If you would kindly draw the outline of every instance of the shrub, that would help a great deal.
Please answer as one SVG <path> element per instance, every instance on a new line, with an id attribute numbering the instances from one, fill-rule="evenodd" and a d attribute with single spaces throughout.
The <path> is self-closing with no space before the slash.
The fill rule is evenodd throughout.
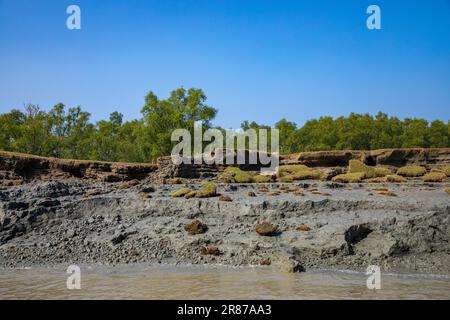
<path id="1" fill-rule="evenodd" d="M 432 172 L 427 174 L 426 173 L 423 177 L 423 180 L 426 182 L 441 182 L 445 180 L 447 176 L 446 175 L 445 173 L 441 172 Z"/>
<path id="2" fill-rule="evenodd" d="M 404 177 L 396 174 L 391 174 L 393 175 L 388 175 L 386 176 L 386 180 L 387 182 L 400 183 L 404 182 L 407 180 Z"/>
<path id="3" fill-rule="evenodd" d="M 425 168 L 421 166 L 405 166 L 403 167 L 402 167 L 397 170 L 397 174 L 402 176 L 409 177 L 418 177 L 422 176 L 427 172 Z"/>
<path id="4" fill-rule="evenodd" d="M 185 187 L 171 193 L 171 196 L 174 197 L 182 197 L 191 192 L 192 192 L 192 189 Z"/>
<path id="5" fill-rule="evenodd" d="M 332 178 L 332 181 L 337 182 L 350 183 L 354 183 L 361 182 L 364 177 L 365 177 L 365 173 L 363 172 L 355 172 L 357 173 L 353 173 L 341 174 L 336 176 Z"/>

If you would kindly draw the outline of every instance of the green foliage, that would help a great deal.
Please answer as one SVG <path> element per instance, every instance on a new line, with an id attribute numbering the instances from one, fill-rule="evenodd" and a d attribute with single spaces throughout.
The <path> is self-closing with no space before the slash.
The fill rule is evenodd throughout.
<path id="1" fill-rule="evenodd" d="M 171 142 L 171 135 L 174 129 L 187 129 L 192 131 L 195 121 L 202 120 L 204 130 L 212 126 L 211 122 L 217 114 L 217 110 L 206 104 L 206 96 L 201 89 L 188 89 L 180 88 L 171 92 L 167 99 L 160 99 L 152 91 L 147 94 L 140 119 L 125 122 L 121 113 L 112 112 L 107 120 L 102 120 L 95 123 L 90 122 L 90 114 L 79 107 L 67 108 L 60 102 L 47 112 L 32 104 L 27 105 L 23 111 L 13 109 L 8 113 L 0 114 L 0 150 L 63 158 L 131 162 L 154 162 L 158 156 L 169 155 L 175 142 Z M 437 119 L 430 123 L 423 119 L 408 118 L 401 120 L 380 112 L 374 117 L 368 114 L 351 113 L 348 117 L 323 117 L 307 121 L 302 127 L 298 128 L 296 124 L 283 118 L 274 125 L 280 132 L 280 153 L 285 154 L 306 151 L 354 149 L 352 150 L 411 147 L 450 147 L 450 121 L 446 123 Z M 270 129 L 268 125 L 262 125 L 255 122 L 244 121 L 241 125 L 242 130 L 253 129 L 258 133 L 262 129 Z M 228 178 L 244 182 L 251 182 L 252 174 L 239 172 Z M 376 176 L 386 173 L 375 168 Z M 267 139 L 270 146 L 271 136 L 269 130 Z"/>
<path id="2" fill-rule="evenodd" d="M 269 175 L 257 175 L 253 177 L 253 182 L 258 183 L 265 183 L 270 182 L 272 181 L 272 177 Z"/>
<path id="3" fill-rule="evenodd" d="M 171 193 L 171 196 L 174 197 L 182 197 L 191 192 L 192 190 L 192 189 L 185 187 L 183 188 L 182 188 L 178 190 Z"/>
<path id="4" fill-rule="evenodd" d="M 426 168 L 425 168 L 421 166 L 406 166 L 402 167 L 397 170 L 397 174 L 402 176 L 409 177 L 418 177 L 423 176 L 427 172 Z"/>
<path id="5" fill-rule="evenodd" d="M 364 173 L 364 177 L 367 178 L 372 178 L 376 177 L 375 168 L 373 167 L 368 166 L 362 163 L 361 161 L 357 160 L 350 160 L 349 163 L 349 173 Z"/>
<path id="6" fill-rule="evenodd" d="M 391 182 L 400 183 L 407 181 L 405 180 L 407 179 L 402 176 L 395 174 L 390 174 L 392 175 L 388 175 L 385 177 L 387 182 Z"/>
<path id="7" fill-rule="evenodd" d="M 253 181 L 253 174 L 249 172 L 243 171 L 239 168 L 235 167 L 227 167 L 218 177 L 218 181 L 224 183 L 252 183 Z"/>
<path id="8" fill-rule="evenodd" d="M 361 182 L 364 177 L 365 177 L 365 173 L 363 172 L 355 172 L 357 173 L 353 173 L 341 174 L 336 176 L 332 178 L 332 181 L 337 182 L 350 183 L 354 183 Z"/>
<path id="9" fill-rule="evenodd" d="M 378 177 L 384 177 L 392 174 L 392 171 L 388 168 L 387 167 L 375 166 L 374 168 L 375 172 L 375 176 Z"/>
<path id="10" fill-rule="evenodd" d="M 425 174 L 423 177 L 423 181 L 428 182 L 443 182 L 446 178 L 447 177 L 445 173 L 441 172 L 432 172 Z"/>
<path id="11" fill-rule="evenodd" d="M 195 196 L 198 198 L 202 198 L 213 197 L 217 195 L 217 185 L 211 182 L 208 182 L 203 184 L 201 189 L 197 191 Z"/>

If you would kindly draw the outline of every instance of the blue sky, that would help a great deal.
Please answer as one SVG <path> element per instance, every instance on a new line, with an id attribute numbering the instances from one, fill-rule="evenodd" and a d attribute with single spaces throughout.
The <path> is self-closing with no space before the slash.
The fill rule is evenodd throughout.
<path id="1" fill-rule="evenodd" d="M 111 0 L 107 1 L 91 0 L 0 0 L 0 112 L 8 112 L 12 107 L 20 108 L 26 103 L 36 103 L 46 110 L 60 101 L 71 107 L 78 105 L 91 113 L 94 121 L 106 118 L 112 111 L 119 110 L 128 119 L 139 118 L 145 94 L 150 90 L 165 98 L 171 90 L 180 86 L 202 88 L 208 97 L 208 103 L 220 110 L 214 123 L 226 127 L 238 127 L 244 119 L 272 125 L 283 117 L 302 125 L 307 120 L 325 115 L 338 116 L 354 112 L 375 114 L 379 110 L 401 118 L 410 117 L 450 120 L 450 0 L 415 1 L 393 0 L 386 1 L 344 0 L 340 1 L 308 0 L 303 1 L 227 0 Z M 79 4 L 82 14 L 82 30 L 66 29 L 66 7 L 71 4 Z M 366 9 L 372 3 L 381 7 L 382 30 L 367 30 L 366 25 Z"/>

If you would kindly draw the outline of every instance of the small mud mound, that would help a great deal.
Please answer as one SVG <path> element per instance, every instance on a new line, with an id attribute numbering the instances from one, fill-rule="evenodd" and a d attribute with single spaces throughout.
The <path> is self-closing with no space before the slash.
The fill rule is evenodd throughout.
<path id="1" fill-rule="evenodd" d="M 201 248 L 200 253 L 202 255 L 211 255 L 216 256 L 221 255 L 221 252 L 218 247 L 214 246 L 206 246 Z"/>
<path id="2" fill-rule="evenodd" d="M 278 233 L 278 229 L 277 226 L 265 221 L 258 224 L 257 224 L 255 229 L 258 234 L 262 236 L 273 236 L 277 234 Z"/>
<path id="3" fill-rule="evenodd" d="M 232 198 L 226 195 L 222 195 L 219 197 L 219 201 L 230 202 L 234 201 L 231 199 Z"/>
<path id="4" fill-rule="evenodd" d="M 193 235 L 205 233 L 207 230 L 207 226 L 200 221 L 198 220 L 193 220 L 192 222 L 186 225 L 185 225 L 184 229 L 188 232 L 189 235 Z"/>

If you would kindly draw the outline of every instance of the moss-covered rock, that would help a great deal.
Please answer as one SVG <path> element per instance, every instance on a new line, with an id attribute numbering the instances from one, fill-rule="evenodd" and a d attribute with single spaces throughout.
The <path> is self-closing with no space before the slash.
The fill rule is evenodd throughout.
<path id="1" fill-rule="evenodd" d="M 357 173 L 353 173 L 341 174 L 336 176 L 332 178 L 332 181 L 336 182 L 349 183 L 354 183 L 361 182 L 364 177 L 365 177 L 365 173 L 363 172 L 355 172 Z"/>
<path id="2" fill-rule="evenodd" d="M 423 176 L 423 180 L 426 182 L 443 182 L 447 177 L 445 173 L 441 172 L 431 172 L 429 173 L 428 173 Z"/>
<path id="3" fill-rule="evenodd" d="M 185 187 L 171 193 L 171 196 L 174 197 L 182 197 L 191 192 L 192 192 L 192 189 Z"/>
<path id="4" fill-rule="evenodd" d="M 427 172 L 426 168 L 425 168 L 421 166 L 406 166 L 402 167 L 397 170 L 397 174 L 402 176 L 409 177 L 418 177 L 423 176 Z"/>
<path id="5" fill-rule="evenodd" d="M 391 174 L 393 175 L 388 175 L 385 177 L 387 182 L 397 183 L 401 183 L 406 182 L 406 178 L 405 178 L 402 176 L 395 174 Z"/>

